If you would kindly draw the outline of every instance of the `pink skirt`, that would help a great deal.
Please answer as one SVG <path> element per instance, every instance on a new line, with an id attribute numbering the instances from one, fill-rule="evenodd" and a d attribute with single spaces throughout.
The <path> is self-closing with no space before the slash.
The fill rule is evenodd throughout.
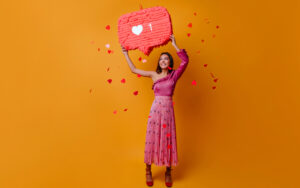
<path id="1" fill-rule="evenodd" d="M 177 149 L 176 130 L 173 103 L 172 96 L 155 96 L 150 112 L 150 115 L 148 119 L 147 126 L 146 138 L 144 156 L 144 163 L 151 165 L 153 163 L 158 166 L 177 166 L 178 162 Z"/>

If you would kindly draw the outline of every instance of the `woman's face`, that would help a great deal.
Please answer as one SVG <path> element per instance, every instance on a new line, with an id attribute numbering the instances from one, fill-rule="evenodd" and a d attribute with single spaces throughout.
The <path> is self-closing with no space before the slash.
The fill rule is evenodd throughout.
<path id="1" fill-rule="evenodd" d="M 170 63 L 170 60 L 168 55 L 164 54 L 160 56 L 159 64 L 162 69 L 167 69 Z"/>

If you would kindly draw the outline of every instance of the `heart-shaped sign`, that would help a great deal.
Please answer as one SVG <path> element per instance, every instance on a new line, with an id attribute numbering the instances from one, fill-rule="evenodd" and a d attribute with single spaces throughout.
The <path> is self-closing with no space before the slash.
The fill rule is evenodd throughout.
<path id="1" fill-rule="evenodd" d="M 133 26 L 132 28 L 132 32 L 137 35 L 140 35 L 143 30 L 143 26 L 141 25 L 137 25 L 139 26 Z"/>

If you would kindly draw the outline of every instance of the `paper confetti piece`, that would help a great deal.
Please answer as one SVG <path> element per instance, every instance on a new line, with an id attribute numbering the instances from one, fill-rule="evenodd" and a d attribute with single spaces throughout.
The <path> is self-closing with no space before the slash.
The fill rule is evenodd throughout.
<path id="1" fill-rule="evenodd" d="M 167 133 L 167 137 L 170 137 L 172 135 L 169 133 Z"/>
<path id="2" fill-rule="evenodd" d="M 141 61 L 142 59 L 142 57 L 138 57 L 140 58 L 137 60 Z"/>
<path id="3" fill-rule="evenodd" d="M 113 52 L 110 50 L 107 51 L 109 54 Z"/>
<path id="4" fill-rule="evenodd" d="M 219 27 L 219 25 L 217 25 L 216 28 L 217 30 Z"/>
<path id="5" fill-rule="evenodd" d="M 129 109 L 124 109 L 124 111 L 127 111 Z"/>
<path id="6" fill-rule="evenodd" d="M 194 79 L 192 82 L 192 85 L 196 85 L 196 81 Z"/>
<path id="7" fill-rule="evenodd" d="M 145 59 L 143 59 L 142 62 L 145 63 L 148 61 Z"/>
<path id="8" fill-rule="evenodd" d="M 137 95 L 138 95 L 138 91 L 136 91 L 132 94 Z"/>
<path id="9" fill-rule="evenodd" d="M 207 67 L 207 64 L 204 64 L 204 67 Z"/>
<path id="10" fill-rule="evenodd" d="M 173 100 L 172 104 L 174 107 L 175 102 Z"/>
<path id="11" fill-rule="evenodd" d="M 106 30 L 110 30 L 110 25 L 107 25 L 106 28 Z"/>
<path id="12" fill-rule="evenodd" d="M 191 33 L 187 33 L 187 36 L 190 37 L 191 35 Z"/>
<path id="13" fill-rule="evenodd" d="M 97 49 L 99 53 L 100 49 L 100 48 Z"/>
<path id="14" fill-rule="evenodd" d="M 168 149 L 172 148 L 171 147 L 170 143 L 169 145 L 168 143 Z"/>
<path id="15" fill-rule="evenodd" d="M 139 74 L 137 74 L 137 77 L 141 77 L 141 75 Z"/>
<path id="16" fill-rule="evenodd" d="M 105 46 L 106 48 L 110 48 L 110 44 L 106 44 Z"/>
<path id="17" fill-rule="evenodd" d="M 116 114 L 117 112 L 117 110 L 114 110 L 113 113 Z"/>
<path id="18" fill-rule="evenodd" d="M 194 16 L 198 15 L 196 14 L 198 13 L 194 12 Z"/>
<path id="19" fill-rule="evenodd" d="M 151 116 L 148 116 L 148 118 L 151 118 Z"/>
<path id="20" fill-rule="evenodd" d="M 189 22 L 188 27 L 192 28 L 192 23 L 190 23 Z"/>
<path id="21" fill-rule="evenodd" d="M 108 72 L 110 68 L 108 66 L 107 71 Z"/>
<path id="22" fill-rule="evenodd" d="M 204 20 L 208 25 L 210 23 L 208 19 L 209 18 L 205 18 Z"/>
<path id="23" fill-rule="evenodd" d="M 163 124 L 163 128 L 166 128 L 167 125 L 165 124 Z"/>
<path id="24" fill-rule="evenodd" d="M 214 79 L 214 76 L 211 72 L 210 74 Z"/>
<path id="25" fill-rule="evenodd" d="M 218 80 L 218 78 L 216 78 L 212 81 L 217 82 Z"/>
<path id="26" fill-rule="evenodd" d="M 125 83 L 125 79 L 123 78 L 121 81 L 121 83 Z"/>
<path id="27" fill-rule="evenodd" d="M 143 8 L 141 4 L 140 5 L 140 10 L 144 9 Z"/>
<path id="28" fill-rule="evenodd" d="M 211 36 L 214 38 L 217 36 L 214 34 Z"/>
<path id="29" fill-rule="evenodd" d="M 202 39 L 201 41 L 203 44 L 204 40 L 204 39 Z"/>
<path id="30" fill-rule="evenodd" d="M 112 79 L 110 79 L 106 80 L 110 83 L 112 82 Z"/>
<path id="31" fill-rule="evenodd" d="M 213 86 L 212 89 L 216 89 L 216 86 Z"/>
<path id="32" fill-rule="evenodd" d="M 172 70 L 172 67 L 168 66 L 168 69 L 171 70 Z"/>

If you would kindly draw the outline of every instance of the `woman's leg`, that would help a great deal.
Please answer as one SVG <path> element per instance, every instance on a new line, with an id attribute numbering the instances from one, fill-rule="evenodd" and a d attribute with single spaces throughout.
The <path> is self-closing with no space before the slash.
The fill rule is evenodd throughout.
<path id="1" fill-rule="evenodd" d="M 167 166 L 166 168 L 165 177 L 166 178 L 165 181 L 169 183 L 172 183 L 171 170 L 172 170 L 170 165 L 170 167 Z"/>
<path id="2" fill-rule="evenodd" d="M 146 181 L 148 182 L 152 182 L 153 181 L 152 178 L 151 165 L 146 164 Z"/>

